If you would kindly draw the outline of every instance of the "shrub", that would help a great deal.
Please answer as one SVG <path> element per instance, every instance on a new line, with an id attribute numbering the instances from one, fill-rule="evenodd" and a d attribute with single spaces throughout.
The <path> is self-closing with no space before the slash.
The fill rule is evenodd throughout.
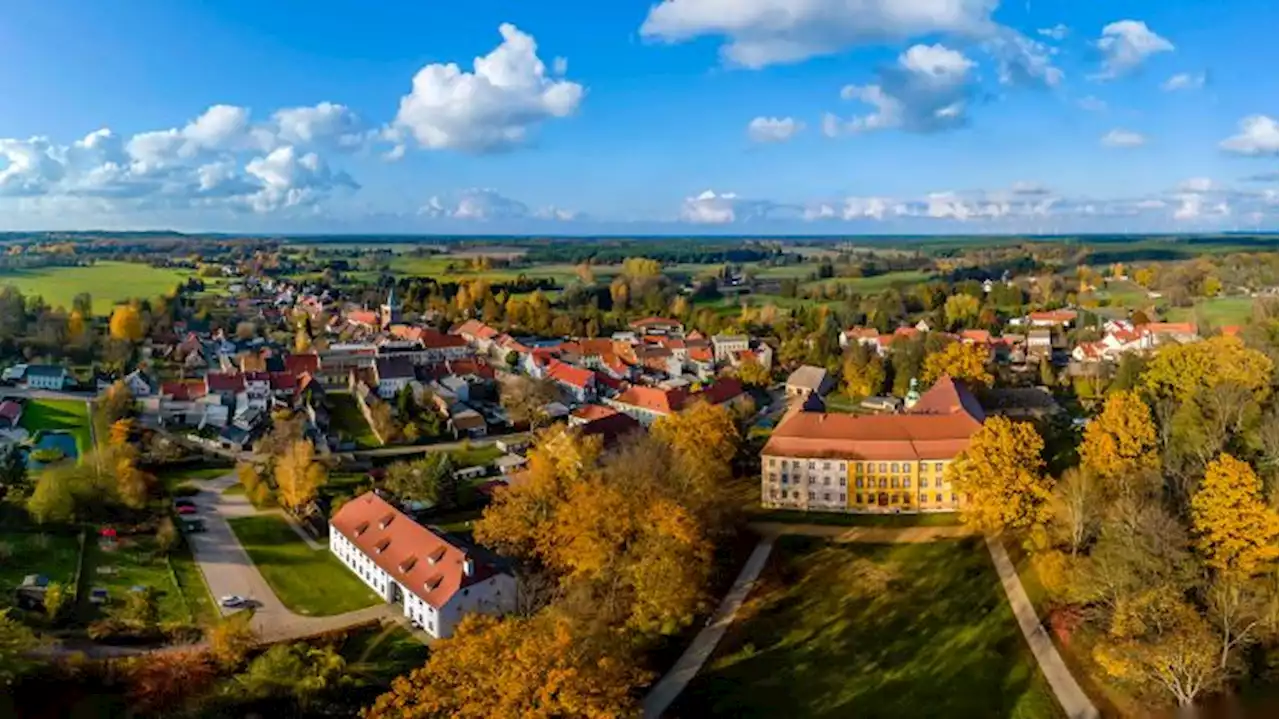
<path id="1" fill-rule="evenodd" d="M 66 456 L 63 451 L 57 448 L 43 448 L 34 450 L 30 454 L 30 458 L 35 461 L 44 464 L 51 464 L 62 460 Z"/>

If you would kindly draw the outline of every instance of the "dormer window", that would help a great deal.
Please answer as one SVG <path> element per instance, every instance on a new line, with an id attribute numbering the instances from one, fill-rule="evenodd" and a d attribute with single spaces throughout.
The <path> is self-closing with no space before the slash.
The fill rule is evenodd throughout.
<path id="1" fill-rule="evenodd" d="M 443 559 L 445 552 L 445 547 L 441 547 L 428 556 L 428 562 L 433 566 Z"/>
<path id="2" fill-rule="evenodd" d="M 355 530 L 355 535 L 358 537 L 368 530 L 369 526 L 369 522 L 364 522 L 357 526 Z"/>
<path id="3" fill-rule="evenodd" d="M 443 578 L 442 576 L 435 576 L 425 581 L 423 586 L 425 590 L 429 592 L 435 590 L 442 584 Z"/>
<path id="4" fill-rule="evenodd" d="M 385 539 L 378 543 L 375 547 L 375 552 L 379 554 L 383 552 L 389 547 L 390 541 L 389 539 Z"/>
<path id="5" fill-rule="evenodd" d="M 379 524 L 379 528 L 385 530 L 392 522 L 395 518 L 393 514 L 388 514 L 380 520 Z"/>
<path id="6" fill-rule="evenodd" d="M 400 565 L 400 568 L 403 573 L 408 573 L 416 566 L 417 558 L 411 556 Z"/>

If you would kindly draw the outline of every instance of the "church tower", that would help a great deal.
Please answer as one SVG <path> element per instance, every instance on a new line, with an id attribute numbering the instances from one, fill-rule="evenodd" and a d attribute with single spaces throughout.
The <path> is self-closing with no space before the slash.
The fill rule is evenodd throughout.
<path id="1" fill-rule="evenodd" d="M 381 308 L 381 324 L 384 329 L 391 325 L 401 322 L 401 308 L 396 299 L 395 294 L 395 288 L 393 283 L 390 289 L 386 301 Z"/>

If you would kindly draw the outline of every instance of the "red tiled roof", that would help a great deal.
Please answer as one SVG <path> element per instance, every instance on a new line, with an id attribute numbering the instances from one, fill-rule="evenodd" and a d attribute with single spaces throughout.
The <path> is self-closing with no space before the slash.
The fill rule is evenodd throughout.
<path id="1" fill-rule="evenodd" d="M 206 376 L 205 381 L 206 387 L 209 392 L 238 392 L 244 390 L 244 376 L 238 373 L 209 372 Z"/>
<path id="2" fill-rule="evenodd" d="M 1077 318 L 1077 313 L 1072 310 L 1055 310 L 1051 311 L 1030 312 L 1028 316 L 1031 321 L 1044 321 L 1062 323 L 1073 321 Z"/>
<path id="3" fill-rule="evenodd" d="M 632 328 L 663 327 L 678 327 L 683 325 L 677 320 L 652 316 L 633 321 L 628 325 Z"/>
<path id="4" fill-rule="evenodd" d="M 596 372 L 595 376 L 595 380 L 598 385 L 602 385 L 614 390 L 621 390 L 625 383 L 623 380 L 613 377 L 603 372 Z"/>
<path id="5" fill-rule="evenodd" d="M 1242 330 L 1241 326 L 1237 325 L 1228 325 L 1221 327 L 1221 333 L 1225 336 L 1239 336 Z"/>
<path id="6" fill-rule="evenodd" d="M 620 414 L 617 410 L 602 405 L 588 404 L 575 409 L 571 414 L 575 417 L 583 420 L 590 421 L 610 416 Z"/>
<path id="7" fill-rule="evenodd" d="M 499 332 L 491 327 L 480 321 L 475 319 L 470 319 L 450 329 L 450 334 L 460 335 L 474 337 L 480 339 L 491 339 L 498 336 Z"/>
<path id="8" fill-rule="evenodd" d="M 594 373 L 590 370 L 573 366 L 567 363 L 556 360 L 552 360 L 547 369 L 547 376 L 560 383 L 572 385 L 581 388 L 588 388 L 594 379 Z"/>
<path id="9" fill-rule="evenodd" d="M 392 578 L 433 607 L 440 608 L 457 592 L 466 587 L 488 579 L 497 573 L 494 568 L 473 558 L 472 576 L 465 575 L 464 563 L 468 556 L 466 552 L 405 515 L 373 492 L 368 492 L 344 504 L 330 520 L 332 526 L 358 548 Z"/>
<path id="10" fill-rule="evenodd" d="M 711 348 L 705 347 L 698 347 L 689 350 L 689 359 L 696 361 L 709 362 L 713 360 L 713 352 Z"/>
<path id="11" fill-rule="evenodd" d="M 826 457 L 867 460 L 917 460 L 950 459 L 968 447 L 970 437 L 981 428 L 983 416 L 975 401 L 969 406 L 970 396 L 945 377 L 923 396 L 910 413 L 897 415 L 856 415 L 829 413 L 797 412 L 790 414 L 775 429 L 762 452 L 765 456 L 807 457 Z"/>
<path id="12" fill-rule="evenodd" d="M 445 334 L 431 328 L 421 328 L 421 332 L 418 338 L 425 348 L 432 348 L 439 349 L 455 347 L 467 347 L 467 341 L 463 338 L 459 336 Z"/>
<path id="13" fill-rule="evenodd" d="M 659 413 L 666 414 L 677 411 L 684 398 L 684 391 L 679 389 L 663 389 L 633 385 L 616 397 L 615 401 Z"/>
<path id="14" fill-rule="evenodd" d="M 981 344 L 989 344 L 992 340 L 991 334 L 988 330 L 974 329 L 970 329 L 961 331 L 960 336 L 961 340 Z"/>
<path id="15" fill-rule="evenodd" d="M 366 310 L 354 310 L 347 313 L 347 320 L 352 323 L 369 326 L 376 326 L 380 324 L 380 318 L 377 312 Z"/>
<path id="16" fill-rule="evenodd" d="M 1149 323 L 1141 326 L 1148 332 L 1155 334 L 1189 334 L 1193 335 L 1197 334 L 1197 327 L 1194 323 L 1184 322 L 1179 323 Z"/>
<path id="17" fill-rule="evenodd" d="M 206 395 L 208 391 L 205 382 L 197 380 L 166 382 L 161 385 L 160 395 L 170 397 L 176 401 L 189 401 L 197 399 Z"/>
<path id="18" fill-rule="evenodd" d="M 302 354 L 291 354 L 284 357 L 284 363 L 287 371 L 296 376 L 300 375 L 304 372 L 314 374 L 319 370 L 320 359 L 318 354 L 310 353 Z"/>

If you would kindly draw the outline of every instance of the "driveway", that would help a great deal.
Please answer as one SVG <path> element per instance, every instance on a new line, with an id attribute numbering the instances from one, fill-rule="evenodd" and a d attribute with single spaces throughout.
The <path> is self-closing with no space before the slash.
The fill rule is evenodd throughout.
<path id="1" fill-rule="evenodd" d="M 204 521 L 206 531 L 189 534 L 188 539 L 195 558 L 215 599 L 230 595 L 242 596 L 255 605 L 253 624 L 263 641 L 278 641 L 303 637 L 356 624 L 373 619 L 394 618 L 397 612 L 393 605 L 380 604 L 367 608 L 329 617 L 308 617 L 295 614 L 280 601 L 238 541 L 227 520 L 231 518 L 249 516 L 259 513 L 243 494 L 224 495 L 223 491 L 237 483 L 237 476 L 233 473 L 213 479 L 193 483 L 201 489 L 193 498 Z M 219 608 L 225 616 L 237 610 Z"/>

